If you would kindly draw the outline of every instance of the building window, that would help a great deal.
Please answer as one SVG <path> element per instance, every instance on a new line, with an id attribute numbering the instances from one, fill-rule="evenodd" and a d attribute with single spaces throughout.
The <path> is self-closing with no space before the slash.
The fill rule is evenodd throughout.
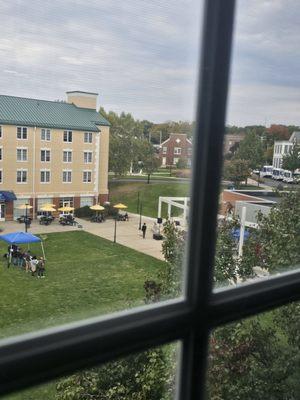
<path id="1" fill-rule="evenodd" d="M 92 163 L 92 152 L 90 151 L 86 152 L 85 150 L 84 155 L 84 161 L 85 165 L 87 163 Z"/>
<path id="2" fill-rule="evenodd" d="M 71 183 L 72 181 L 72 171 L 70 170 L 64 170 L 63 173 L 63 183 Z"/>
<path id="3" fill-rule="evenodd" d="M 20 170 L 17 170 L 17 183 L 27 183 L 27 170 L 22 169 L 18 169 Z"/>
<path id="4" fill-rule="evenodd" d="M 19 161 L 23 162 L 28 160 L 28 152 L 27 148 L 17 148 L 17 161 Z"/>
<path id="5" fill-rule="evenodd" d="M 92 172 L 90 171 L 83 171 L 83 182 L 86 183 L 90 183 L 92 180 Z"/>
<path id="6" fill-rule="evenodd" d="M 0 126 L 0 140 L 2 137 L 2 126 Z"/>
<path id="7" fill-rule="evenodd" d="M 51 160 L 50 150 L 44 150 L 46 149 L 42 150 L 41 151 L 41 162 L 50 162 Z"/>
<path id="8" fill-rule="evenodd" d="M 26 140 L 28 139 L 27 131 L 27 127 L 17 127 L 17 139 Z"/>
<path id="9" fill-rule="evenodd" d="M 0 169 L 0 184 L 3 183 L 3 171 L 4 170 Z"/>
<path id="10" fill-rule="evenodd" d="M 43 183 L 49 183 L 50 181 L 50 170 L 41 170 L 40 173 L 40 182 Z"/>
<path id="11" fill-rule="evenodd" d="M 72 151 L 70 150 L 64 150 L 63 153 L 63 162 L 66 163 L 71 163 L 72 161 Z"/>
<path id="12" fill-rule="evenodd" d="M 85 196 L 87 197 L 81 197 L 80 200 L 80 207 L 88 206 L 92 206 L 94 202 L 94 197 L 90 196 Z"/>
<path id="13" fill-rule="evenodd" d="M 84 135 L 84 143 L 92 143 L 92 132 L 85 132 Z"/>
<path id="14" fill-rule="evenodd" d="M 178 163 L 179 159 L 180 158 L 174 158 L 173 161 L 173 165 L 176 165 Z"/>
<path id="15" fill-rule="evenodd" d="M 174 147 L 174 154 L 179 155 L 181 155 L 181 148 L 178 147 Z"/>
<path id="16" fill-rule="evenodd" d="M 3 159 L 3 149 L 1 145 L 0 150 L 0 161 L 4 160 Z"/>
<path id="17" fill-rule="evenodd" d="M 167 152 L 167 148 L 165 145 L 163 148 L 163 154 L 166 154 Z"/>
<path id="18" fill-rule="evenodd" d="M 44 141 L 50 141 L 51 139 L 51 134 L 50 129 L 41 129 L 41 140 Z"/>
<path id="19" fill-rule="evenodd" d="M 188 148 L 187 151 L 187 153 L 190 157 L 192 154 L 192 148 Z"/>
<path id="20" fill-rule="evenodd" d="M 68 142 L 71 143 L 72 141 L 72 131 L 64 131 L 63 136 L 63 140 L 64 142 Z"/>

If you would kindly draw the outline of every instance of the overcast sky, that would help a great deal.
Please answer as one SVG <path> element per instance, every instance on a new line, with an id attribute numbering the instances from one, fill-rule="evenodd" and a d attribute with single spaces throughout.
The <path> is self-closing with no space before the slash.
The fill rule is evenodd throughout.
<path id="1" fill-rule="evenodd" d="M 12 95 L 53 100 L 65 98 L 65 92 L 69 90 L 85 90 L 99 93 L 99 104 L 107 110 L 131 112 L 136 118 L 160 122 L 168 120 L 193 120 L 194 112 L 200 32 L 201 2 L 194 0 L 126 0 L 42 0 L 0 0 L 1 26 L 0 51 L 1 62 L 0 71 L 0 93 Z M 238 4 L 227 123 L 239 125 L 281 123 L 300 125 L 300 31 L 299 26 L 300 2 L 290 0 L 241 0 Z"/>

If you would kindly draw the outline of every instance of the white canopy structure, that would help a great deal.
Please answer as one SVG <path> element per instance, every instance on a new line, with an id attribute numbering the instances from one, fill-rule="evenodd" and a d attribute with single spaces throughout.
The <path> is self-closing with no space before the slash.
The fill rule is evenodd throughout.
<path id="1" fill-rule="evenodd" d="M 159 196 L 158 211 L 158 218 L 161 218 L 162 206 L 163 203 L 166 203 L 168 207 L 167 211 L 167 215 L 169 219 L 172 217 L 172 207 L 178 208 L 182 210 L 183 214 L 183 221 L 185 225 L 187 220 L 188 215 L 190 198 L 188 197 L 167 197 Z"/>

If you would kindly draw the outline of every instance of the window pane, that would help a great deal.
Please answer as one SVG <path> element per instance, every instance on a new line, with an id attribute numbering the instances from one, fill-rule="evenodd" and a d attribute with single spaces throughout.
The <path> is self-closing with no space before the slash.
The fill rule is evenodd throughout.
<path id="1" fill-rule="evenodd" d="M 298 177 L 299 159 L 297 139 L 299 135 L 296 109 L 297 99 L 294 95 L 298 90 L 299 81 L 297 71 L 299 59 L 289 59 L 298 49 L 297 38 L 299 34 L 298 26 L 293 23 L 298 7 L 297 2 L 291 2 L 288 7 L 279 1 L 274 8 L 271 2 L 256 2 L 257 7 L 250 2 L 239 0 L 237 4 L 237 8 L 227 122 L 223 153 L 224 157 L 223 179 L 220 191 L 218 230 L 218 243 L 215 264 L 215 281 L 217 285 L 225 285 L 266 276 L 298 267 L 300 259 L 298 226 L 300 213 Z M 287 154 L 287 148 L 293 149 L 292 153 Z M 272 23 L 280 20 L 280 24 Z"/>
<path id="2" fill-rule="evenodd" d="M 3 397 L 5 400 L 19 400 L 23 399 L 38 400 L 42 399 L 45 400 L 55 399 L 60 400 L 86 400 L 91 399 L 100 400 L 104 399 L 113 400 L 141 399 L 142 400 L 175 400 L 176 396 L 177 372 L 179 361 L 180 343 L 175 343 L 157 348 L 153 348 L 144 352 L 133 354 L 128 357 L 113 361 L 98 367 L 91 368 L 41 386 L 32 388 L 15 394 Z"/>
<path id="3" fill-rule="evenodd" d="M 0 109 L 8 110 L 12 129 L 0 122 L 8 137 L 13 136 L 19 147 L 27 146 L 28 163 L 19 165 L 28 171 L 18 171 L 13 163 L 9 174 L 9 163 L 3 170 L 5 182 L 14 181 L 2 190 L 13 190 L 18 200 L 30 197 L 32 222 L 29 231 L 43 238 L 46 261 L 44 279 L 38 279 L 37 271 L 26 272 L 26 263 L 2 269 L 3 281 L 2 305 L 4 310 L 0 317 L 2 337 L 67 322 L 113 312 L 181 296 L 183 292 L 182 264 L 188 228 L 193 137 L 197 83 L 202 4 L 195 0 L 184 2 L 170 0 L 166 3 L 130 0 L 124 8 L 117 2 L 76 2 L 70 7 L 68 3 L 53 1 L 46 4 L 32 0 L 25 11 L 19 2 L 8 2 L 3 11 L 1 34 L 8 48 L 3 60 L 0 87 L 12 96 L 0 96 Z M 25 212 L 8 206 L 3 224 L 6 231 L 24 229 L 25 225 L 11 225 L 11 220 Z M 10 160 L 10 149 L 16 162 L 16 148 L 12 139 L 7 149 L 3 146 L 4 159 Z M 39 258 L 44 256 L 40 245 L 32 245 L 29 252 Z M 11 291 L 23 294 L 8 308 Z M 41 201 L 48 200 L 50 212 L 41 210 Z M 44 211 L 50 220 L 41 221 L 35 217 Z M 18 19 L 18 29 L 13 31 L 11 23 Z M 8 246 L 0 243 L 4 255 Z M 28 246 L 20 244 L 23 252 Z M 121 209 L 113 206 L 122 203 Z M 94 205 L 101 209 L 89 209 Z"/>
<path id="4" fill-rule="evenodd" d="M 300 324 L 300 303 L 293 303 L 275 310 L 216 329 L 210 337 L 210 344 L 208 378 L 208 399 L 243 399 L 247 400 L 258 399 L 266 399 L 279 400 L 286 399 L 291 400 L 300 398 L 300 386 L 299 382 L 300 370 L 299 350 L 300 344 L 299 328 Z"/>

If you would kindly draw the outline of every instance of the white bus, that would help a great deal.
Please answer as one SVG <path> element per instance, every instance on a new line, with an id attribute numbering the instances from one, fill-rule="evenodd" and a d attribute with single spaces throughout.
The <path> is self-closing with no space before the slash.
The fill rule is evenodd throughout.
<path id="1" fill-rule="evenodd" d="M 283 180 L 284 176 L 284 170 L 280 168 L 273 168 L 272 175 L 272 179 L 277 180 Z"/>
<path id="2" fill-rule="evenodd" d="M 264 165 L 266 166 L 263 166 L 260 172 L 260 177 L 269 177 L 271 178 L 272 176 L 273 166 L 268 165 Z"/>
<path id="3" fill-rule="evenodd" d="M 283 182 L 290 183 L 294 183 L 294 178 L 292 172 L 287 170 L 284 170 L 283 173 Z"/>

